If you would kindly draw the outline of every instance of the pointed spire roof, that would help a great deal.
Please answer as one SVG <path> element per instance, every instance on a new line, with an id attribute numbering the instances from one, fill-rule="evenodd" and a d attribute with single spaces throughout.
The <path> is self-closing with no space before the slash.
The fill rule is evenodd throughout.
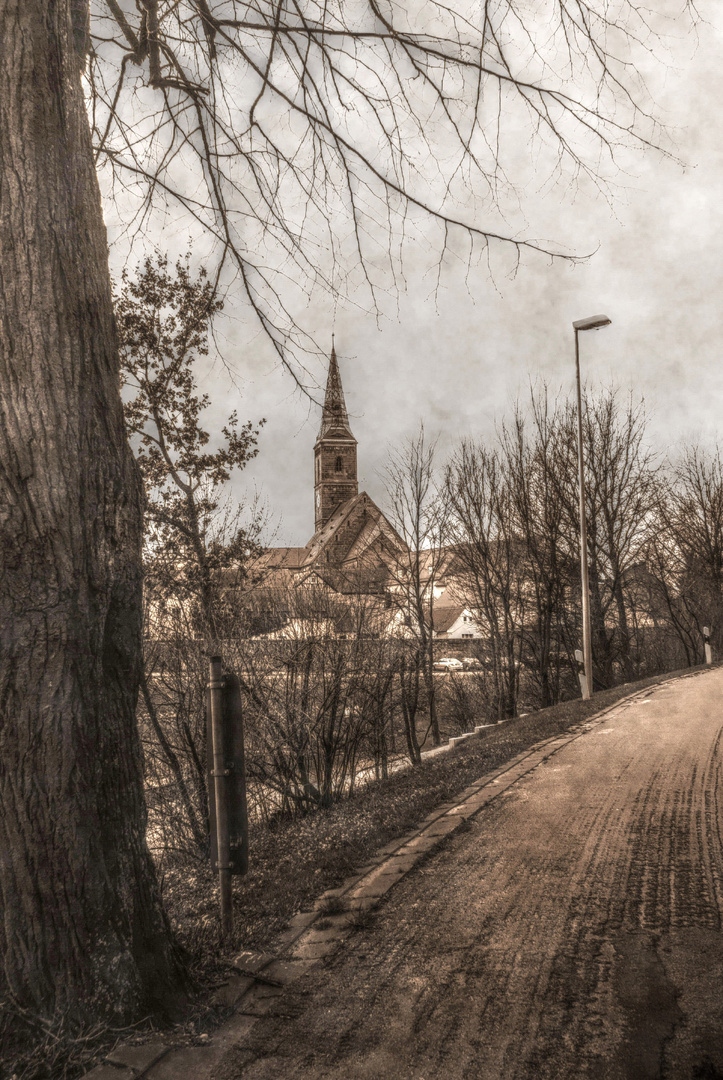
<path id="1" fill-rule="evenodd" d="M 318 439 L 330 437 L 353 438 L 349 425 L 349 420 L 344 397 L 333 337 L 332 338 L 332 347 L 320 430 Z"/>

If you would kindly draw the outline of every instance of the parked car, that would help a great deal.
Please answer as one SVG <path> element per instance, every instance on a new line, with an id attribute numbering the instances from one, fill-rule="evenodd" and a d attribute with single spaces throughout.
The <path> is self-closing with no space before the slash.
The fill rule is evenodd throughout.
<path id="1" fill-rule="evenodd" d="M 482 665 L 479 659 L 474 657 L 463 657 L 461 661 L 462 665 L 465 670 L 477 669 L 481 669 Z"/>
<path id="2" fill-rule="evenodd" d="M 464 666 L 462 662 L 455 658 L 440 658 L 439 660 L 435 661 L 433 665 L 434 669 L 441 671 L 459 671 L 463 670 Z"/>

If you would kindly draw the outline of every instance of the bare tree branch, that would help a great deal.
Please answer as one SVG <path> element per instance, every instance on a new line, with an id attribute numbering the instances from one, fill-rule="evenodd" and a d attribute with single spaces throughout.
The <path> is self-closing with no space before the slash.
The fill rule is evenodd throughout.
<path id="1" fill-rule="evenodd" d="M 652 49 L 654 40 L 647 11 L 625 0 L 613 12 L 576 0 L 556 2 L 537 13 L 513 0 L 485 4 L 481 14 L 430 1 L 407 10 L 382 0 L 369 0 L 357 6 L 302 0 L 93 0 L 93 47 L 87 75 L 99 169 L 121 185 L 129 215 L 142 220 L 159 204 L 188 213 L 217 240 L 219 265 L 234 268 L 243 294 L 281 357 L 291 368 L 311 342 L 297 321 L 290 295 L 320 287 L 331 296 L 363 284 L 373 309 L 390 289 L 404 287 L 399 257 L 425 218 L 432 226 L 430 243 L 443 259 L 451 236 L 467 234 L 470 262 L 491 248 L 575 259 L 558 244 L 521 235 L 504 224 L 505 195 L 514 189 L 519 157 L 519 132 L 550 157 L 550 172 L 599 181 L 601 154 L 613 161 L 619 145 L 655 146 L 660 136 L 629 48 Z"/>

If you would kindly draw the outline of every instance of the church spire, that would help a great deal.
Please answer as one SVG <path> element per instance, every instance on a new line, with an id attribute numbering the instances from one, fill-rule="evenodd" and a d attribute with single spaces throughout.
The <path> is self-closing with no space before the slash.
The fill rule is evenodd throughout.
<path id="1" fill-rule="evenodd" d="M 335 437 L 342 437 L 351 438 L 352 434 L 349 425 L 349 421 L 335 349 L 334 340 L 332 335 L 332 347 L 320 430 L 318 438 Z"/>
<path id="2" fill-rule="evenodd" d="M 320 431 L 314 449 L 315 467 L 315 525 L 318 533 L 340 505 L 358 494 L 356 441 L 351 432 L 333 339 Z"/>

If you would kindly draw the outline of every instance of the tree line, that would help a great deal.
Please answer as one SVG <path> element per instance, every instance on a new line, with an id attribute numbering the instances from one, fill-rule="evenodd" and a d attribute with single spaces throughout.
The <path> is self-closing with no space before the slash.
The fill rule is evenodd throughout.
<path id="1" fill-rule="evenodd" d="M 194 277 L 183 260 L 172 271 L 161 257 L 146 262 L 135 280 L 125 279 L 117 303 L 128 422 L 146 489 L 145 652 L 140 704 L 153 848 L 173 857 L 206 857 L 207 811 L 204 693 L 208 652 L 220 651 L 242 682 L 252 811 L 259 819 L 325 807 L 369 776 L 384 776 L 398 759 L 420 763 L 422 748 L 476 724 L 504 720 L 578 695 L 575 653 L 581 642 L 576 404 L 540 383 L 515 405 L 490 441 L 462 440 L 445 460 L 424 431 L 391 451 L 382 474 L 386 514 L 400 542 L 376 549 L 373 563 L 348 571 L 320 568 L 305 579 L 256 573 L 264 519 L 256 507 L 232 505 L 224 496 L 226 480 L 256 454 L 260 425 L 230 417 L 213 452 L 201 423 L 208 399 L 197 394 L 194 358 L 203 353 L 215 302 L 205 275 Z M 723 468 L 719 452 L 689 446 L 666 458 L 651 445 L 644 402 L 613 387 L 583 394 L 583 425 L 595 690 L 703 661 L 703 625 L 712 627 L 714 647 L 721 645 L 721 574 L 723 570 Z M 433 666 L 440 649 L 434 618 L 450 600 L 469 609 L 482 636 L 464 645 L 479 661 L 471 674 L 441 678 Z"/>

